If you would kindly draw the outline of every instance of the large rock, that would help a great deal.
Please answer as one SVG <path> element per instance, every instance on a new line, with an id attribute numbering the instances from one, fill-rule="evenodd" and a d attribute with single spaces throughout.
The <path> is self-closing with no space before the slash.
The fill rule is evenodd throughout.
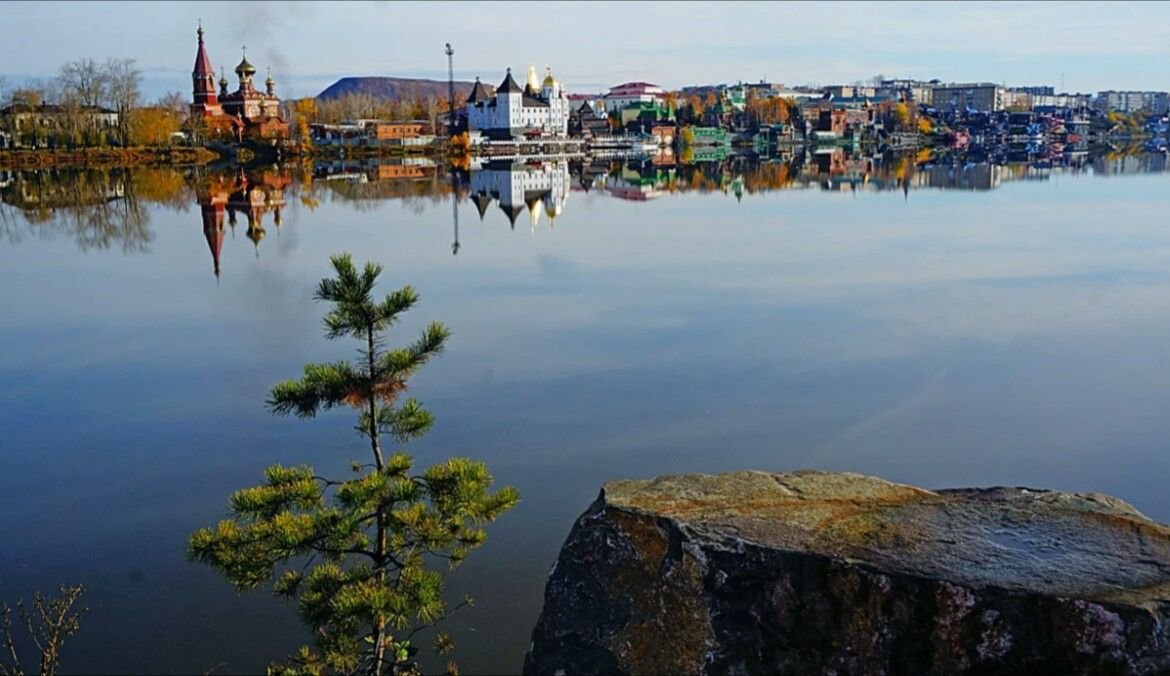
<path id="1" fill-rule="evenodd" d="M 930 491 L 854 474 L 741 472 L 732 474 L 670 476 L 648 481 L 612 481 L 574 525 L 548 581 L 544 605 L 523 670 L 528 674 L 714 674 L 1145 673 L 1170 672 L 1170 529 L 1149 520 L 1125 503 L 1103 495 L 1006 488 Z"/>

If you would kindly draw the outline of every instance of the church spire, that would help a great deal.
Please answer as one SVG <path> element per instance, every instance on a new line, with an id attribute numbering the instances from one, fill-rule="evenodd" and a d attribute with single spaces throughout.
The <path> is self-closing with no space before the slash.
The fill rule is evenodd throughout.
<path id="1" fill-rule="evenodd" d="M 193 102 L 197 105 L 215 105 L 217 101 L 214 85 L 214 71 L 204 43 L 204 32 L 200 23 L 197 32 L 197 52 L 192 74 L 193 84 Z"/>

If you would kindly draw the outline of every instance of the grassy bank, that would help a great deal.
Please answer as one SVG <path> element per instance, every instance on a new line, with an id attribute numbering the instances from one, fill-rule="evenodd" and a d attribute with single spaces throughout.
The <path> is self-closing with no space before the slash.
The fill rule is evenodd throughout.
<path id="1" fill-rule="evenodd" d="M 176 147 L 172 148 L 91 148 L 68 150 L 10 150 L 0 151 L 0 169 L 30 169 L 76 167 L 101 167 L 155 165 L 180 165 L 205 164 L 219 159 L 219 155 L 205 148 Z"/>

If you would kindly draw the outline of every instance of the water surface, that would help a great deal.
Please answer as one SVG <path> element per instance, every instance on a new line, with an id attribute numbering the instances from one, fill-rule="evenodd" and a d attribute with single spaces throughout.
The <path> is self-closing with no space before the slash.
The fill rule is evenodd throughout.
<path id="1" fill-rule="evenodd" d="M 457 618 L 458 658 L 467 673 L 518 671 L 539 609 L 545 576 L 574 520 L 608 479 L 696 471 L 826 469 L 856 471 L 927 487 L 1003 484 L 1113 493 L 1157 520 L 1170 521 L 1170 442 L 1170 180 L 1164 155 L 1088 159 L 1068 167 L 883 164 L 832 156 L 759 166 L 732 162 L 674 169 L 649 163 L 492 167 L 463 176 L 454 188 L 430 167 L 334 167 L 116 173 L 0 176 L 0 385 L 0 598 L 11 600 L 65 582 L 86 584 L 89 613 L 65 653 L 69 672 L 256 672 L 306 640 L 292 608 L 262 592 L 239 596 L 212 571 L 183 560 L 187 534 L 224 516 L 227 494 L 255 482 L 269 463 L 309 463 L 338 475 L 366 452 L 345 411 L 307 422 L 269 417 L 262 406 L 267 390 L 311 361 L 346 357 L 358 346 L 325 341 L 312 291 L 335 251 L 385 264 L 384 289 L 411 283 L 423 300 L 391 336 L 406 343 L 430 320 L 443 320 L 454 332 L 446 354 L 415 377 L 411 389 L 438 417 L 433 433 L 411 447 L 421 463 L 461 454 L 485 460 L 499 481 L 517 486 L 524 501 L 489 530 L 489 541 L 451 579 L 453 599 L 469 591 L 478 603 Z"/>

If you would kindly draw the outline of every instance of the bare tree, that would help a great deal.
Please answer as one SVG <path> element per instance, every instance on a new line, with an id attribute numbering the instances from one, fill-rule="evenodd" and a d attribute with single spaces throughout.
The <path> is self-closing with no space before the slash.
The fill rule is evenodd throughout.
<path id="1" fill-rule="evenodd" d="M 186 114 L 189 110 L 189 101 L 180 91 L 172 91 L 159 98 L 156 104 L 159 107 L 179 113 Z"/>
<path id="2" fill-rule="evenodd" d="M 140 89 L 141 73 L 135 66 L 136 59 L 111 59 L 106 60 L 104 70 L 108 83 L 108 99 L 112 108 L 118 112 L 118 128 L 120 140 L 123 146 L 128 145 L 129 135 L 130 111 L 138 104 L 141 97 Z"/>
<path id="3" fill-rule="evenodd" d="M 442 101 L 437 97 L 431 96 L 426 99 L 424 104 L 429 124 L 433 133 L 438 133 L 439 127 L 439 119 L 446 107 Z"/>
<path id="4" fill-rule="evenodd" d="M 64 64 L 60 70 L 58 81 L 64 93 L 73 94 L 82 106 L 95 107 L 100 106 L 108 97 L 110 83 L 108 77 L 107 69 L 92 59 L 86 58 Z"/>
<path id="5" fill-rule="evenodd" d="M 16 603 L 16 610 L 20 621 L 25 627 L 33 644 L 40 653 L 38 673 L 44 676 L 52 676 L 58 667 L 61 647 L 66 639 L 76 633 L 80 625 L 80 618 L 89 609 L 73 610 L 73 606 L 84 592 L 83 586 L 69 587 L 61 585 L 59 589 L 60 596 L 56 598 L 46 598 L 39 592 L 35 592 L 33 606 L 30 610 L 21 600 Z M 0 676 L 24 676 L 24 672 L 15 643 L 11 608 L 5 604 L 0 604 L 0 645 L 7 654 L 0 658 Z"/>

